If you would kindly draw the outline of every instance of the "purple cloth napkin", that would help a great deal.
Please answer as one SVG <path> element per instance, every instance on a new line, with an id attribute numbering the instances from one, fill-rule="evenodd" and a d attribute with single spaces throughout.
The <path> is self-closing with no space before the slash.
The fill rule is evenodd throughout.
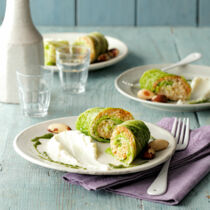
<path id="1" fill-rule="evenodd" d="M 171 205 L 175 205 L 179 203 L 190 191 L 203 177 L 209 173 L 210 169 L 210 126 L 206 126 L 190 131 L 190 139 L 188 147 L 183 151 L 177 151 L 174 155 L 170 164 L 168 189 L 166 193 L 162 195 L 158 196 L 151 196 L 146 193 L 147 189 L 153 181 L 156 176 L 161 168 L 161 166 L 158 166 L 152 169 L 145 171 L 127 175 L 107 176 L 84 175 L 69 173 L 65 174 L 63 178 L 70 183 L 79 185 L 89 190 L 97 190 L 101 189 L 122 195 L 126 195 L 132 197 L 166 204 Z M 173 118 L 164 118 L 157 124 L 161 127 L 166 129 L 170 131 L 172 127 L 173 123 Z"/>

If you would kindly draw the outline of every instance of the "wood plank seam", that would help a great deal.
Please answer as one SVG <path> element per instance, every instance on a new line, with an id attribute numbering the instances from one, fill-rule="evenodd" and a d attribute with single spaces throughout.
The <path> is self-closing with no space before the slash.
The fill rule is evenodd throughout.
<path id="1" fill-rule="evenodd" d="M 200 0 L 197 0 L 196 5 L 196 26 L 199 27 L 200 23 L 200 19 L 199 18 L 200 14 L 199 10 L 200 4 Z"/>
<path id="2" fill-rule="evenodd" d="M 139 0 L 135 0 L 134 3 L 134 11 L 135 9 L 134 14 L 134 25 L 136 28 L 137 24 L 137 15 L 138 9 L 137 11 L 138 5 L 137 7 L 138 1 Z"/>
<path id="3" fill-rule="evenodd" d="M 170 30 L 170 32 L 173 38 L 173 41 L 176 53 L 179 60 L 181 59 L 180 52 L 179 54 L 178 46 L 176 42 L 176 39 L 173 32 L 173 26 L 172 28 L 171 26 L 172 30 Z"/>
<path id="4" fill-rule="evenodd" d="M 144 205 L 143 200 L 140 200 L 140 209 L 143 210 L 144 210 Z"/>
<path id="5" fill-rule="evenodd" d="M 74 0 L 75 9 L 74 7 L 75 13 L 75 19 L 74 26 L 77 26 L 78 24 L 78 4 L 77 0 Z"/>
<path id="6" fill-rule="evenodd" d="M 201 5 L 202 1 L 198 0 L 196 0 L 195 17 L 195 24 L 198 28 L 202 23 L 202 15 L 203 15 L 201 7 L 202 7 Z M 134 0 L 135 7 L 133 8 L 134 22 L 134 26 L 137 26 L 138 24 L 138 7 L 141 1 L 138 2 L 138 0 Z M 78 9 L 79 11 L 78 4 L 78 0 L 72 0 L 74 3 L 74 10 L 75 14 L 74 15 L 75 19 L 73 25 L 73 26 L 77 26 L 78 24 Z M 2 23 L 4 16 L 5 4 L 6 0 L 0 0 L 0 23 Z M 59 18 L 53 21 L 55 26 L 57 22 L 59 22 Z M 43 21 L 42 23 L 40 23 L 38 24 L 43 25 Z M 46 18 L 47 19 L 50 17 Z M 188 15 L 190 15 L 189 13 Z M 48 20 L 47 22 L 49 22 Z"/>
<path id="7" fill-rule="evenodd" d="M 201 126 L 197 112 L 194 112 L 196 122 L 199 128 Z"/>

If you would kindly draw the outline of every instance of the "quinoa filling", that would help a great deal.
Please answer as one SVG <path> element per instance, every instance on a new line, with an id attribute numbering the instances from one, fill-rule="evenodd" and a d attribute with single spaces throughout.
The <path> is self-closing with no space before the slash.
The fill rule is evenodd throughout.
<path id="1" fill-rule="evenodd" d="M 171 100 L 176 101 L 180 99 L 186 100 L 184 99 L 186 99 L 188 95 L 185 84 L 182 80 L 178 80 L 174 79 L 176 80 L 165 80 L 158 83 L 155 89 L 155 92 L 161 95 L 164 95 Z"/>
<path id="2" fill-rule="evenodd" d="M 93 134 L 94 136 L 98 136 L 103 138 L 106 139 L 110 139 L 114 128 L 115 128 L 115 126 L 123 122 L 119 119 L 115 118 L 111 118 L 108 116 L 104 116 L 100 118 L 95 124 L 93 128 Z"/>
<path id="3" fill-rule="evenodd" d="M 115 136 L 114 138 L 111 146 L 112 152 L 114 155 L 118 160 L 128 162 L 131 157 L 131 148 L 129 142 L 129 140 L 122 134 Z"/>

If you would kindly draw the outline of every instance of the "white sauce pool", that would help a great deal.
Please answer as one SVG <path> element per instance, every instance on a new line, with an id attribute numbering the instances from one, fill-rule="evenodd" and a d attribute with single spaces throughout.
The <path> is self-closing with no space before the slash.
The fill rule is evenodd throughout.
<path id="1" fill-rule="evenodd" d="M 190 101 L 198 101 L 206 100 L 210 99 L 210 77 L 194 77 L 191 83 L 191 94 Z M 185 101 L 179 100 L 175 103 L 180 105 L 183 104 L 188 104 L 189 101 Z"/>
<path id="2" fill-rule="evenodd" d="M 80 166 L 84 168 L 96 170 L 108 170 L 109 166 L 105 164 L 100 163 L 97 159 L 97 146 L 95 142 L 91 139 L 91 137 L 85 135 L 79 131 L 75 130 L 71 130 L 69 131 L 65 131 L 55 135 L 49 140 L 46 146 L 46 151 L 49 156 L 52 160 L 62 162 L 68 164 L 76 165 Z"/>
<path id="3" fill-rule="evenodd" d="M 197 77 L 193 78 L 191 85 L 192 90 L 191 95 L 191 100 L 204 99 L 209 99 L 210 97 L 210 77 Z"/>

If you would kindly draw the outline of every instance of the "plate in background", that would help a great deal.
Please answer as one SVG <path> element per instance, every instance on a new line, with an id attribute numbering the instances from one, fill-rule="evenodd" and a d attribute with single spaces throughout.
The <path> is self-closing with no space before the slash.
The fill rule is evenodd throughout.
<path id="1" fill-rule="evenodd" d="M 115 86 L 118 91 L 125 96 L 129 98 L 137 101 L 148 107 L 157 109 L 162 110 L 168 111 L 187 112 L 191 112 L 205 110 L 210 109 L 210 103 L 192 104 L 187 104 L 165 103 L 161 103 L 153 102 L 146 100 L 140 99 L 137 97 L 137 93 L 139 89 L 139 88 L 135 87 L 131 87 L 122 82 L 124 81 L 128 83 L 135 84 L 136 86 L 139 84 L 139 80 L 142 74 L 147 70 L 155 68 L 160 68 L 158 69 L 172 64 L 153 64 L 151 65 L 147 65 L 135 67 L 128 70 L 119 75 L 115 80 Z M 199 76 L 210 77 L 210 67 L 206 66 L 194 65 L 186 65 L 186 66 L 174 68 L 169 71 L 171 73 L 184 76 L 187 79 L 191 79 L 194 77 Z"/>
<path id="2" fill-rule="evenodd" d="M 116 57 L 107 61 L 90 64 L 89 69 L 91 71 L 96 70 L 110 66 L 115 64 L 119 62 L 123 59 L 124 59 L 128 52 L 128 48 L 127 48 L 126 44 L 118 39 L 108 36 L 105 37 L 107 38 L 109 45 L 109 49 L 113 48 L 117 48 L 119 51 L 119 55 Z M 85 33 L 50 33 L 48 34 L 43 34 L 44 41 L 45 40 L 65 40 L 69 41 L 70 44 L 74 42 L 78 37 L 85 35 Z M 45 66 L 45 69 L 50 70 L 58 71 L 58 68 L 55 66 Z"/>

